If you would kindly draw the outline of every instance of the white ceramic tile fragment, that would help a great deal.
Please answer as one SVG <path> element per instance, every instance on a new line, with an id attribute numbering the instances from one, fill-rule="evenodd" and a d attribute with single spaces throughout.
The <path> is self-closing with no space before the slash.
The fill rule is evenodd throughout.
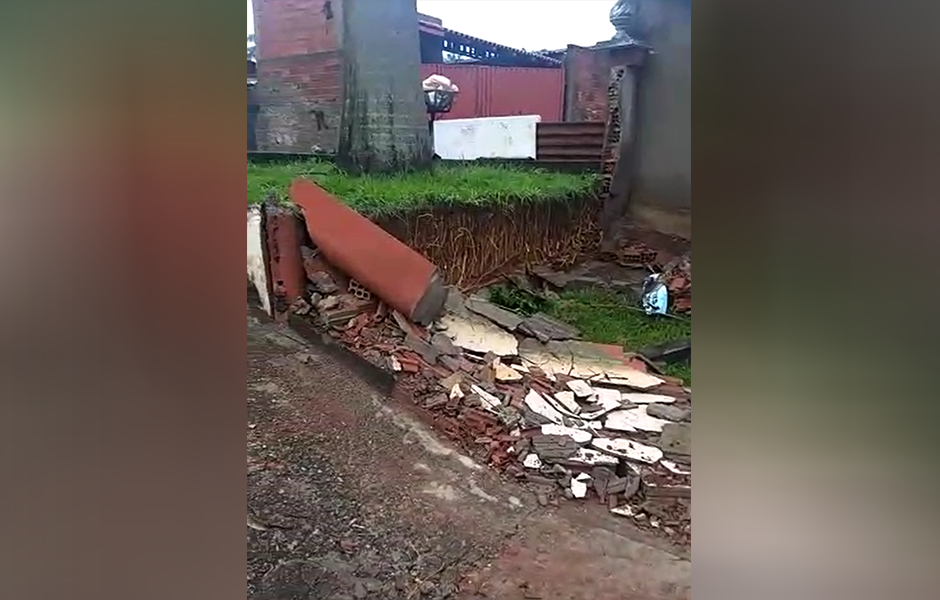
<path id="1" fill-rule="evenodd" d="M 553 407 L 537 391 L 530 389 L 524 400 L 524 404 L 531 410 L 543 416 L 556 424 L 563 424 L 563 416 Z"/>
<path id="2" fill-rule="evenodd" d="M 647 414 L 647 405 L 642 405 L 632 409 L 620 410 L 614 411 L 607 415 L 604 425 L 605 429 L 624 431 L 636 431 L 661 432 L 664 424 L 670 422 Z"/>
<path id="3" fill-rule="evenodd" d="M 534 453 L 529 453 L 523 461 L 523 465 L 527 468 L 534 469 L 538 469 L 542 467 L 542 462 L 539 456 Z"/>
<path id="4" fill-rule="evenodd" d="M 666 468 L 666 469 L 675 474 L 682 475 L 691 475 L 691 470 L 686 468 L 686 467 L 668 459 L 664 459 L 659 462 Z"/>
<path id="5" fill-rule="evenodd" d="M 590 442 L 593 447 L 611 454 L 632 460 L 653 464 L 660 460 L 664 453 L 658 448 L 630 440 L 619 438 L 595 438 Z"/>
<path id="6" fill-rule="evenodd" d="M 557 435 L 571 437 L 576 443 L 585 444 L 591 440 L 593 436 L 590 432 L 583 429 L 577 429 L 560 425 L 550 424 L 541 425 L 541 433 L 544 435 Z"/>
<path id="7" fill-rule="evenodd" d="M 477 394 L 480 398 L 483 404 L 483 407 L 490 412 L 498 413 L 501 402 L 499 398 L 489 393 L 476 385 L 471 385 L 471 391 Z"/>
<path id="8" fill-rule="evenodd" d="M 572 493 L 575 498 L 583 498 L 586 496 L 588 484 L 591 480 L 591 476 L 585 473 L 582 473 L 572 478 L 571 483 L 571 489 Z"/>
<path id="9" fill-rule="evenodd" d="M 620 461 L 617 457 L 611 456 L 590 448 L 579 448 L 573 456 L 568 459 L 571 461 L 594 466 L 616 466 Z"/>
<path id="10" fill-rule="evenodd" d="M 574 394 L 576 396 L 580 398 L 587 398 L 594 395 L 594 389 L 585 381 L 576 379 L 568 381 L 566 385 Z"/>
<path id="11" fill-rule="evenodd" d="M 638 393 L 630 393 L 624 392 L 621 395 L 623 401 L 635 404 L 642 404 L 659 403 L 666 404 L 675 402 L 677 398 L 669 396 L 656 394 Z"/>
<path id="12" fill-rule="evenodd" d="M 575 394 L 571 391 L 562 391 L 554 393 L 554 398 L 564 407 L 570 412 L 577 415 L 581 410 L 581 406 L 575 401 Z"/>

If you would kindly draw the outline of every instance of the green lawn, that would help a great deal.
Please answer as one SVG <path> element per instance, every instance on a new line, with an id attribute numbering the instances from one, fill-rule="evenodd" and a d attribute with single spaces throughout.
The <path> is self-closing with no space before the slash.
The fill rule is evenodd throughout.
<path id="1" fill-rule="evenodd" d="M 372 215 L 391 214 L 407 210 L 449 205 L 492 206 L 510 206 L 520 203 L 554 201 L 583 198 L 594 193 L 599 179 L 596 173 L 562 173 L 543 170 L 494 165 L 454 165 L 436 164 L 434 170 L 393 175 L 373 175 L 355 176 L 347 175 L 330 163 L 318 161 L 306 161 L 284 164 L 247 164 L 247 199 L 249 204 L 261 202 L 271 192 L 285 202 L 290 183 L 300 176 L 313 180 L 357 211 Z"/>
<path id="2" fill-rule="evenodd" d="M 635 351 L 650 345 L 691 337 L 691 320 L 681 320 L 663 316 L 649 316 L 637 309 L 637 303 L 624 295 L 600 289 L 563 292 L 558 299 L 549 300 L 531 295 L 514 288 L 497 287 L 490 290 L 490 300 L 521 313 L 529 314 L 541 311 L 577 327 L 581 331 L 583 339 L 595 342 L 621 345 L 627 351 Z M 662 369 L 668 375 L 681 378 L 687 386 L 691 386 L 691 362 L 666 364 Z"/>

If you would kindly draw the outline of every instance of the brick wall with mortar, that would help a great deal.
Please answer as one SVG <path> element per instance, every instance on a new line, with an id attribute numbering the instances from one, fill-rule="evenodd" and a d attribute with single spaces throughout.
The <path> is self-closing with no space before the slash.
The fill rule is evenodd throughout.
<path id="1" fill-rule="evenodd" d="M 259 107 L 256 128 L 258 150 L 294 152 L 335 152 L 338 146 L 343 100 L 342 0 L 254 0 L 253 6 L 258 62 L 258 83 L 255 91 Z"/>
<path id="2" fill-rule="evenodd" d="M 418 16 L 414 0 L 343 0 L 343 17 L 342 44 L 345 61 L 343 78 L 345 103 L 343 109 L 339 153 L 340 162 L 347 168 L 375 172 L 429 165 L 433 153 L 421 85 Z"/>
<path id="3" fill-rule="evenodd" d="M 656 229 L 691 239 L 691 0 L 642 0 L 640 38 L 653 47 L 654 53 L 645 58 L 639 77 L 636 104 L 636 151 L 634 177 L 629 202 L 629 216 Z M 587 48 L 569 45 L 565 60 L 566 78 L 565 121 L 603 121 L 607 119 L 606 88 L 612 66 L 631 63 L 631 51 L 617 48 Z"/>
<path id="4" fill-rule="evenodd" d="M 623 65 L 632 65 L 644 60 L 644 51 L 636 49 L 598 49 L 569 45 L 564 59 L 565 79 L 565 102 L 564 121 L 595 121 L 606 122 L 608 115 L 608 90 L 612 68 Z"/>

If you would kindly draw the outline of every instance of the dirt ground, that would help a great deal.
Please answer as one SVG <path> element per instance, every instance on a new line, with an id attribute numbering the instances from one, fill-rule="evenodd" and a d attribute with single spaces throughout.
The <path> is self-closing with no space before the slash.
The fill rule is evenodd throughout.
<path id="1" fill-rule="evenodd" d="M 249 307 L 247 326 L 248 371 L 247 485 L 247 598 L 261 600 L 340 599 L 466 599 L 639 600 L 691 598 L 691 564 L 689 556 L 678 556 L 597 505 L 540 506 L 531 493 L 462 455 L 321 347 L 309 345 L 291 331 L 269 321 L 263 313 Z"/>

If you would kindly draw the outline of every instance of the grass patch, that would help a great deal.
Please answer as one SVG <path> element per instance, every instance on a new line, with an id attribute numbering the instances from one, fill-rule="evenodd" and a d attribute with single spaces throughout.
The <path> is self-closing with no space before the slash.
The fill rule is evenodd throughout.
<path id="1" fill-rule="evenodd" d="M 497 286 L 490 289 L 489 298 L 492 302 L 526 315 L 541 311 L 577 327 L 581 332 L 584 339 L 599 343 L 618 344 L 628 351 L 635 351 L 647 346 L 691 337 L 692 327 L 690 321 L 679 320 L 661 316 L 650 316 L 637 309 L 637 304 L 625 295 L 599 289 L 563 292 L 558 299 L 549 300 L 510 286 Z M 663 365 L 663 373 L 680 378 L 691 387 L 691 362 L 683 362 Z"/>
<path id="2" fill-rule="evenodd" d="M 261 202 L 271 192 L 280 200 L 286 202 L 289 185 L 297 177 L 311 179 L 357 211 L 372 215 L 386 215 L 411 210 L 442 206 L 510 207 L 515 204 L 554 201 L 583 198 L 595 192 L 599 177 L 596 173 L 564 173 L 500 165 L 458 165 L 436 164 L 433 170 L 391 175 L 348 175 L 332 164 L 320 161 L 305 161 L 285 164 L 247 164 L 247 198 L 249 204 Z"/>
<path id="3" fill-rule="evenodd" d="M 626 296 L 605 290 L 582 290 L 562 293 L 560 299 L 552 302 L 547 312 L 553 316 L 578 327 L 585 339 L 600 343 L 620 344 L 628 351 L 636 351 L 646 346 L 691 337 L 692 329 L 691 322 L 660 316 L 650 316 L 636 309 L 636 303 Z M 663 371 L 668 375 L 680 378 L 691 387 L 691 361 L 664 365 Z"/>

